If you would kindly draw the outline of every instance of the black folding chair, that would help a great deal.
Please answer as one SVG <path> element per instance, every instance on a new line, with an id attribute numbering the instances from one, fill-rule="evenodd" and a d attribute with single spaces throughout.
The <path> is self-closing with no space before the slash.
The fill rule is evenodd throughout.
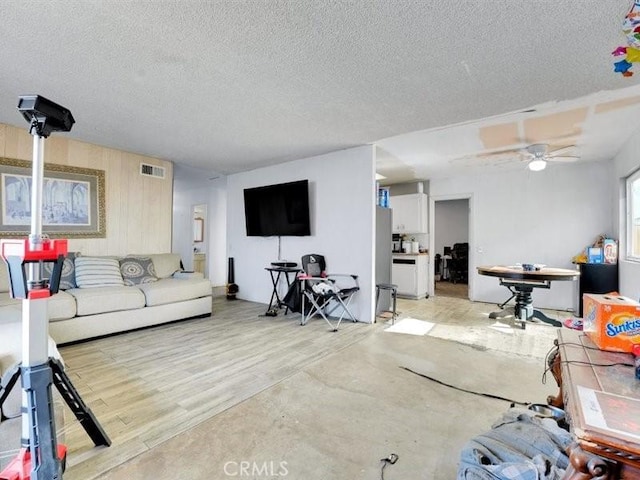
<path id="1" fill-rule="evenodd" d="M 298 278 L 302 283 L 301 289 L 302 295 L 302 312 L 301 325 L 305 325 L 312 316 L 321 315 L 333 331 L 337 331 L 340 324 L 346 314 L 353 322 L 357 321 L 349 309 L 349 305 L 354 294 L 359 291 L 358 276 L 350 274 L 327 274 L 326 269 L 326 264 L 324 256 L 317 254 L 309 254 L 302 257 L 301 263 L 303 272 Z M 335 325 L 330 321 L 331 313 L 341 306 L 342 311 Z M 305 302 L 310 302 L 310 308 L 305 308 Z"/>

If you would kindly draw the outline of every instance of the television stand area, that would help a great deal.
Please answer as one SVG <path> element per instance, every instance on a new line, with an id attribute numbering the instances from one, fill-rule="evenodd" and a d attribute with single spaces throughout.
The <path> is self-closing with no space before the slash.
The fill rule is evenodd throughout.
<path id="1" fill-rule="evenodd" d="M 274 266 L 272 262 L 271 267 L 264 267 L 269 272 L 273 288 L 269 304 L 264 315 L 267 316 L 277 316 L 277 310 L 284 306 L 285 310 L 285 316 L 288 312 L 288 306 L 284 304 L 279 294 L 278 289 L 280 283 L 283 276 L 286 282 L 287 292 L 293 282 L 289 275 L 293 275 L 293 281 L 296 281 L 295 277 L 301 270 L 294 262 L 283 262 L 289 265 L 293 263 L 293 266 Z"/>
<path id="2" fill-rule="evenodd" d="M 297 267 L 297 263 L 295 262 L 287 261 L 283 260 L 279 260 L 277 261 L 271 262 L 271 266 L 274 267 L 290 268 Z"/>

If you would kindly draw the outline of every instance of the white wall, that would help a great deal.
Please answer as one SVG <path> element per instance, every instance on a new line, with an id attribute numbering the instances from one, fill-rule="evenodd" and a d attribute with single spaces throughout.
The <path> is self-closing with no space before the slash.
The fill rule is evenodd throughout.
<path id="1" fill-rule="evenodd" d="M 615 158 L 611 182 L 613 187 L 613 191 L 615 218 L 617 219 L 615 237 L 619 239 L 619 290 L 621 294 L 636 299 L 640 298 L 640 263 L 626 260 L 626 246 L 625 189 L 624 179 L 640 167 L 640 138 L 633 134 Z"/>
<path id="2" fill-rule="evenodd" d="M 458 200 L 436 201 L 435 206 L 434 231 L 431 235 L 434 235 L 435 249 L 432 255 L 444 253 L 444 246 L 452 247 L 456 243 L 461 243 L 468 242 L 469 238 L 469 199 L 460 199 Z"/>
<path id="3" fill-rule="evenodd" d="M 190 209 L 192 204 L 187 191 L 181 183 L 182 182 L 174 182 L 173 203 L 172 240 L 172 252 L 180 255 L 185 269 L 190 270 L 193 268 L 192 257 L 192 247 L 190 231 L 191 225 L 191 213 Z M 177 170 L 178 165 L 174 166 Z"/>
<path id="4" fill-rule="evenodd" d="M 228 255 L 235 258 L 235 282 L 239 287 L 238 298 L 268 304 L 272 288 L 268 273 L 264 268 L 278 258 L 278 237 L 247 237 L 245 228 L 243 190 L 252 187 L 308 179 L 310 184 L 311 237 L 281 237 L 281 258 L 299 263 L 302 255 L 309 253 L 323 254 L 326 258 L 329 272 L 358 274 L 361 290 L 353 300 L 353 313 L 360 321 L 369 322 L 373 321 L 375 216 L 375 155 L 373 146 L 364 146 L 232 175 L 227 178 L 227 225 Z"/>
<path id="5" fill-rule="evenodd" d="M 227 177 L 221 177 L 210 182 L 209 200 L 208 209 L 208 249 L 209 253 L 207 261 L 208 265 L 209 278 L 214 286 L 222 286 L 227 284 Z"/>
<path id="6" fill-rule="evenodd" d="M 472 197 L 473 203 L 470 231 L 470 257 L 469 274 L 472 300 L 494 303 L 505 300 L 508 296 L 506 288 L 500 286 L 497 278 L 481 276 L 476 273 L 476 267 L 482 265 L 512 265 L 516 263 L 538 263 L 561 268 L 576 268 L 571 262 L 572 257 L 594 241 L 599 234 L 613 232 L 613 215 L 612 186 L 610 180 L 611 163 L 583 163 L 568 165 L 550 165 L 543 172 L 531 172 L 527 169 L 447 179 L 432 179 L 430 183 L 431 196 L 436 198 L 449 196 Z M 535 307 L 565 309 L 575 308 L 575 282 L 552 282 L 550 290 L 536 289 L 533 294 Z"/>

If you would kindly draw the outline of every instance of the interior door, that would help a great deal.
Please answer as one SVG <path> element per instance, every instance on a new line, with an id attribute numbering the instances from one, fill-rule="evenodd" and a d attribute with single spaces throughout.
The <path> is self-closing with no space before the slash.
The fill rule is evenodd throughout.
<path id="1" fill-rule="evenodd" d="M 207 246 L 208 239 L 205 233 L 206 232 L 207 216 L 207 204 L 201 204 L 192 206 L 192 248 L 193 252 L 191 261 L 192 265 L 192 270 L 201 272 L 206 276 L 207 271 L 206 268 Z"/>
<path id="2" fill-rule="evenodd" d="M 474 245 L 473 216 L 473 195 L 430 195 L 429 202 L 429 251 L 430 255 L 429 268 L 429 295 L 437 294 L 435 280 L 435 258 L 436 254 L 444 255 L 444 246 L 452 247 L 454 243 L 461 243 L 465 242 L 469 243 L 468 260 L 468 274 L 467 294 L 468 298 L 473 300 L 475 258 L 476 251 L 482 254 L 482 248 Z M 449 205 L 454 211 L 444 208 L 444 215 L 441 207 Z"/>

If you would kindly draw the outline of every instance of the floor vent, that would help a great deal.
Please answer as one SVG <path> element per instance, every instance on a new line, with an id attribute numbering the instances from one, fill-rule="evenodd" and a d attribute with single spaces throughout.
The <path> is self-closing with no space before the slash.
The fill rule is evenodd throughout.
<path id="1" fill-rule="evenodd" d="M 140 174 L 145 176 L 149 176 L 157 178 L 164 179 L 165 177 L 165 168 L 148 164 L 140 163 Z"/>

